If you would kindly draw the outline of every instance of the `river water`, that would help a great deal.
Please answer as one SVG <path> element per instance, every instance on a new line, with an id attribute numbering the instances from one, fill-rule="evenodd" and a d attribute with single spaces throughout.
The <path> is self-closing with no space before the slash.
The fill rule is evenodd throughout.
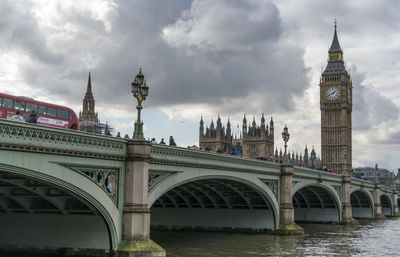
<path id="1" fill-rule="evenodd" d="M 360 221 L 360 225 L 355 227 L 336 225 L 314 224 L 299 224 L 305 229 L 305 234 L 301 236 L 279 236 L 263 234 L 253 234 L 194 232 L 180 232 L 152 231 L 152 239 L 166 249 L 168 257 L 245 257 L 278 256 L 362 256 L 370 257 L 393 256 L 400 256 L 400 219 L 390 219 L 382 221 Z"/>

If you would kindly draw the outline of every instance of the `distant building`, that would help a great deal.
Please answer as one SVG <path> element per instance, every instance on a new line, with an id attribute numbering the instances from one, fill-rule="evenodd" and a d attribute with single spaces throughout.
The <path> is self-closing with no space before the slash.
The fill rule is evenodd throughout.
<path id="1" fill-rule="evenodd" d="M 352 166 L 352 81 L 349 72 L 346 70 L 343 57 L 343 52 L 338 40 L 336 28 L 336 22 L 335 24 L 334 37 L 329 52 L 328 64 L 321 76 L 320 83 L 320 99 L 321 121 L 321 147 L 322 165 L 328 169 L 342 173 L 351 170 Z"/>
<path id="2" fill-rule="evenodd" d="M 227 125 L 226 129 L 222 125 L 220 117 L 218 115 L 217 123 L 215 127 L 212 120 L 209 128 L 208 126 L 204 131 L 204 123 L 202 117 L 200 121 L 199 137 L 199 141 L 200 149 L 208 151 L 216 152 L 220 152 L 231 153 L 232 149 L 232 140 L 231 127 L 229 119 Z"/>
<path id="3" fill-rule="evenodd" d="M 375 167 L 361 167 L 353 169 L 353 176 L 359 178 L 373 182 L 375 182 Z M 386 169 L 384 169 L 378 168 L 378 179 L 380 184 L 385 186 L 392 187 L 393 185 L 394 173 Z"/>
<path id="4" fill-rule="evenodd" d="M 252 124 L 247 127 L 247 121 L 244 115 L 242 130 L 242 155 L 246 157 L 256 158 L 263 159 L 269 159 L 273 158 L 274 154 L 274 124 L 272 116 L 270 122 L 270 126 L 266 125 L 265 121 L 264 114 L 262 114 L 260 126 L 257 126 L 254 117 Z"/>
<path id="5" fill-rule="evenodd" d="M 100 134 L 104 134 L 108 131 L 111 132 L 112 128 L 107 124 L 101 124 L 99 121 L 97 112 L 95 112 L 95 102 L 94 97 L 92 92 L 91 77 L 90 71 L 89 74 L 87 86 L 87 90 L 83 100 L 83 109 L 79 114 L 79 118 L 80 130 L 82 131 Z"/>
<path id="6" fill-rule="evenodd" d="M 253 121 L 252 126 L 247 127 L 247 121 L 245 116 L 243 120 L 243 129 L 241 138 L 233 138 L 231 130 L 231 125 L 228 118 L 226 129 L 222 124 L 220 117 L 218 116 L 216 127 L 213 122 L 211 121 L 210 127 L 204 128 L 204 123 L 202 117 L 200 122 L 199 139 L 200 149 L 208 151 L 218 152 L 239 155 L 247 157 L 262 159 L 268 159 L 273 158 L 274 140 L 274 133 L 273 120 L 271 119 L 269 127 L 265 125 L 264 115 L 262 115 L 260 126 L 256 126 L 255 118 Z"/>
<path id="7" fill-rule="evenodd" d="M 294 165 L 308 168 L 321 170 L 322 168 L 321 159 L 317 156 L 313 146 L 311 153 L 310 154 L 309 156 L 308 151 L 307 144 L 304 151 L 304 155 L 292 152 L 288 151 L 288 161 L 292 164 Z M 282 149 L 278 152 L 276 148 L 274 158 L 273 158 L 275 162 L 282 162 L 284 153 L 283 153 Z"/>

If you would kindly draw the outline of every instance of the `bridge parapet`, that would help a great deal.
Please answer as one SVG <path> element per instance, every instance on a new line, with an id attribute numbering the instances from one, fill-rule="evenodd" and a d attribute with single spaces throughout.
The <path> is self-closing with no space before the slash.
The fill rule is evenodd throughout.
<path id="1" fill-rule="evenodd" d="M 56 154 L 70 155 L 86 157 L 103 158 L 109 159 L 124 160 L 126 155 L 126 140 L 119 138 L 115 138 L 70 130 L 43 126 L 35 124 L 23 123 L 0 119 L 0 149 L 36 152 L 42 152 Z"/>
<path id="2" fill-rule="evenodd" d="M 360 186 L 358 187 L 363 188 L 374 189 L 375 185 L 375 183 L 370 181 L 365 180 L 357 178 L 352 178 L 351 183 L 352 186 Z"/>
<path id="3" fill-rule="evenodd" d="M 266 161 L 229 155 L 198 150 L 194 150 L 185 148 L 153 144 L 151 151 L 152 160 L 149 162 L 152 164 L 157 164 L 168 165 L 193 167 L 213 169 L 248 172 L 272 172 L 278 174 L 280 173 L 280 164 L 271 163 Z"/>
<path id="4" fill-rule="evenodd" d="M 342 181 L 342 175 L 338 174 L 321 171 L 317 170 L 296 166 L 294 168 L 294 176 L 295 178 L 314 179 L 318 180 L 320 182 L 325 181 L 341 183 Z"/>

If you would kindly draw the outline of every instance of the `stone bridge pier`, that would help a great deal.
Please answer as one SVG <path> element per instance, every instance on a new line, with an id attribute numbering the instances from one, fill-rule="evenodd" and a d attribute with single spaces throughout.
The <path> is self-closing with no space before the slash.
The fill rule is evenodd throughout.
<path id="1" fill-rule="evenodd" d="M 122 239 L 118 246 L 117 250 L 118 256 L 134 257 L 138 256 L 143 257 L 160 257 L 165 256 L 165 250 L 150 239 L 150 210 L 148 206 L 148 173 L 149 161 L 151 158 L 151 144 L 144 140 L 130 140 L 127 144 L 126 169 L 125 178 L 125 196 L 123 208 Z"/>

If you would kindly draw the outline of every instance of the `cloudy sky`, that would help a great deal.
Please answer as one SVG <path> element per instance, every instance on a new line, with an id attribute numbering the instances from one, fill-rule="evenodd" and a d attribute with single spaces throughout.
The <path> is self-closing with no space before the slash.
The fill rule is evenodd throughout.
<path id="1" fill-rule="evenodd" d="M 280 135 L 284 124 L 288 125 L 291 136 L 289 149 L 302 152 L 306 144 L 320 153 L 319 77 L 327 62 L 327 52 L 333 37 L 333 20 L 338 19 L 338 37 L 344 51 L 345 64 L 353 80 L 353 166 L 370 166 L 376 163 L 391 170 L 400 167 L 400 130 L 399 109 L 400 91 L 398 87 L 400 80 L 400 1 L 380 1 L 358 0 L 349 1 L 283 0 L 191 0 L 127 0 L 123 1 L 101 0 L 54 1 L 2 0 L 0 4 L 0 92 L 28 96 L 40 100 L 66 105 L 79 112 L 86 89 L 88 70 L 92 71 L 92 85 L 98 113 L 102 122 L 108 122 L 123 134 L 133 135 L 133 122 L 136 118 L 135 101 L 130 92 L 130 83 L 141 66 L 151 90 L 144 106 L 145 137 L 168 138 L 172 134 L 180 146 L 198 144 L 198 123 L 202 114 L 207 125 L 219 115 L 225 124 L 229 117 L 236 133 L 245 113 L 250 121 L 254 116 L 259 124 L 261 114 L 274 117 L 275 124 L 275 141 L 278 148 L 282 146 Z"/>

